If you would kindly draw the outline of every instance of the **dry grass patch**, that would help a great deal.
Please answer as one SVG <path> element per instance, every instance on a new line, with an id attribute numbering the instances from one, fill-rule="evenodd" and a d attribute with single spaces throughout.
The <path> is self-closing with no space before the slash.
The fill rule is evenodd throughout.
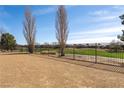
<path id="1" fill-rule="evenodd" d="M 35 56 L 27 54 L 23 54 L 21 55 L 0 55 L 0 87 L 124 87 L 124 74 L 123 74 L 112 72 L 90 68 L 72 64 L 67 63 L 56 60 L 53 60 L 42 56 L 40 57 L 36 55 Z"/>

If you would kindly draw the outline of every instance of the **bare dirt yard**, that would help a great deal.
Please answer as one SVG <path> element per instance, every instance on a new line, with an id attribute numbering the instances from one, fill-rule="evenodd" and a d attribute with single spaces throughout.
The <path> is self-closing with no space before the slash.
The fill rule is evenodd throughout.
<path id="1" fill-rule="evenodd" d="M 124 74 L 114 72 L 103 70 L 93 68 L 77 65 L 64 62 L 56 58 L 58 60 L 52 59 L 48 58 L 50 57 L 40 55 L 40 56 L 35 55 L 23 54 L 4 55 L 1 54 L 0 57 L 0 87 L 20 87 L 18 88 L 27 87 L 25 88 L 32 87 L 45 87 L 43 88 L 50 87 L 69 87 L 67 88 L 73 87 L 77 88 L 78 87 L 124 87 Z M 66 61 L 70 61 L 72 60 L 68 60 Z"/>

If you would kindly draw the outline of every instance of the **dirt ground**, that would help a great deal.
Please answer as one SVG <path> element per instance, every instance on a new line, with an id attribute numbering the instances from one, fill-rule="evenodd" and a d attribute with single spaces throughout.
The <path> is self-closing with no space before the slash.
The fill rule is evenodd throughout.
<path id="1" fill-rule="evenodd" d="M 15 55 L 0 55 L 0 87 L 20 87 L 18 88 L 27 87 L 25 88 L 32 87 L 38 87 L 36 88 L 42 87 L 46 88 L 47 87 L 53 87 L 51 88 L 58 87 L 60 88 L 65 87 L 69 87 L 67 88 L 73 87 L 77 88 L 78 87 L 124 87 L 124 74 L 113 72 L 91 68 L 73 64 L 68 63 L 52 59 L 50 59 L 46 57 L 34 55 L 25 54 L 21 54 Z"/>

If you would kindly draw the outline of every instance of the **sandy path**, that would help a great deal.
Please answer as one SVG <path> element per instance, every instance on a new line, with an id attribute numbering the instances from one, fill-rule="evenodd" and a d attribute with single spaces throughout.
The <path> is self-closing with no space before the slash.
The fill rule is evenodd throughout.
<path id="1" fill-rule="evenodd" d="M 112 72 L 90 68 L 72 64 L 61 62 L 46 58 L 34 56 L 26 54 L 22 54 L 24 55 L 0 55 L 0 87 L 124 87 L 124 74 L 123 74 Z"/>

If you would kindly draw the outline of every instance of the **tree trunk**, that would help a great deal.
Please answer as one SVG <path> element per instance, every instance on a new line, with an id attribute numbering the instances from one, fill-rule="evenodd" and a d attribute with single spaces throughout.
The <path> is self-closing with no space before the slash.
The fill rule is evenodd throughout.
<path id="1" fill-rule="evenodd" d="M 33 45 L 29 45 L 28 48 L 29 53 L 33 53 L 34 51 L 34 46 Z"/>
<path id="2" fill-rule="evenodd" d="M 64 48 L 60 48 L 60 56 L 65 56 L 64 52 Z"/>

